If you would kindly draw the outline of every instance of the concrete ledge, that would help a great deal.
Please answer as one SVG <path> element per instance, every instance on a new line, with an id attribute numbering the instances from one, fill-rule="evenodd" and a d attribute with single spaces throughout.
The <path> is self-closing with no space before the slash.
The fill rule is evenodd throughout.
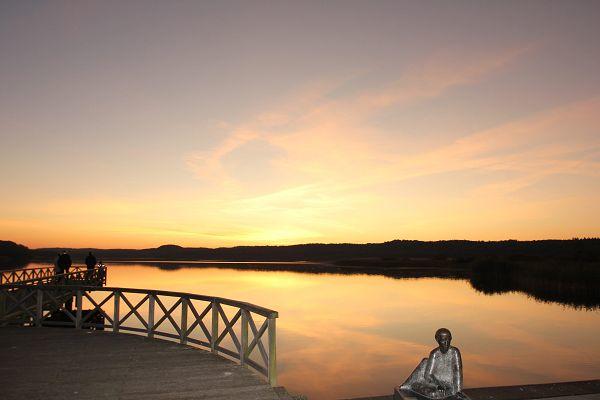
<path id="1" fill-rule="evenodd" d="M 587 381 L 563 382 L 559 383 L 543 384 L 522 385 L 465 389 L 464 391 L 472 400 L 512 400 L 539 399 L 566 396 L 573 396 L 600 393 L 600 380 L 591 380 Z"/>
<path id="2" fill-rule="evenodd" d="M 543 384 L 505 386 L 463 389 L 463 392 L 472 400 L 523 400 L 544 399 L 551 400 L 558 397 L 562 400 L 566 400 L 572 398 L 582 400 L 593 400 L 600 399 L 600 379 L 596 380 L 580 381 Z M 353 400 L 393 400 L 393 394 L 388 395 L 350 399 Z"/>

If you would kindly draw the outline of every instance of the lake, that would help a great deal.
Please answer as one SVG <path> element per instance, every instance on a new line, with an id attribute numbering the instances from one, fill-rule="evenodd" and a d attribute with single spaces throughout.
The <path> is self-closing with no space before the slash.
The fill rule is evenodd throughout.
<path id="1" fill-rule="evenodd" d="M 600 311 L 579 309 L 557 304 L 539 302 L 523 294 L 485 295 L 474 290 L 467 280 L 433 278 L 399 279 L 373 275 L 354 275 L 244 270 L 228 268 L 226 264 L 205 264 L 200 268 L 182 268 L 166 269 L 137 263 L 109 263 L 107 286 L 156 289 L 194 293 L 231 298 L 277 310 L 280 314 L 277 323 L 279 384 L 285 386 L 290 393 L 307 395 L 310 400 L 339 399 L 390 394 L 395 386 L 401 383 L 436 344 L 433 335 L 438 327 L 448 327 L 453 333 L 453 344 L 462 351 L 465 387 L 473 387 L 597 379 L 600 371 Z"/>

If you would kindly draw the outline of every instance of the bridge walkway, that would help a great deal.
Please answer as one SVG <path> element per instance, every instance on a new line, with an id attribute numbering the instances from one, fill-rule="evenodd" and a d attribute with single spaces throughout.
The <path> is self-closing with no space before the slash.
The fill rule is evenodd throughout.
<path id="1" fill-rule="evenodd" d="M 233 362 L 205 351 L 165 340 L 150 339 L 135 335 L 73 329 L 22 327 L 2 327 L 0 332 L 0 397 L 5 400 L 20 399 L 132 399 L 205 399 L 224 400 L 235 399 L 258 400 L 280 400 L 278 388 L 273 388 L 255 373 Z"/>

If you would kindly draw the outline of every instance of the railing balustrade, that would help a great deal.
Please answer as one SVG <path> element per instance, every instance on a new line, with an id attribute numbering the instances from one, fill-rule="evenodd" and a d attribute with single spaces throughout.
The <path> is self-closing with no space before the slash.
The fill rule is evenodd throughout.
<path id="1" fill-rule="evenodd" d="M 87 277 L 94 279 L 98 278 L 103 271 L 104 277 L 101 283 L 105 283 L 106 273 L 106 266 L 102 264 L 93 269 L 88 270 L 86 266 L 71 266 L 69 274 L 55 274 L 55 269 L 53 266 L 49 267 L 38 267 L 34 268 L 18 269 L 0 272 L 0 285 L 9 284 L 41 284 L 58 283 L 61 278 L 72 281 L 77 280 L 83 280 Z"/>
<path id="2" fill-rule="evenodd" d="M 106 274 L 107 268 L 103 264 L 95 268 L 90 269 L 79 267 L 73 271 L 65 274 L 51 275 L 45 275 L 39 277 L 23 280 L 22 279 L 29 276 L 20 275 L 21 279 L 14 284 L 23 285 L 68 285 L 75 284 L 89 286 L 103 286 L 106 282 Z"/>
<path id="3" fill-rule="evenodd" d="M 5 284 L 16 283 L 27 280 L 50 277 L 55 274 L 55 267 L 37 267 L 35 268 L 16 269 L 7 271 L 0 271 L 0 284 Z"/>
<path id="4" fill-rule="evenodd" d="M 69 285 L 34 285 L 8 284 L 0 286 L 0 325 L 18 322 L 38 326 L 69 326 L 77 328 L 109 329 L 116 333 L 122 331 L 144 335 L 151 338 L 160 337 L 176 340 L 180 343 L 206 348 L 216 354 L 223 354 L 236 360 L 242 365 L 251 367 L 266 377 L 272 386 L 277 385 L 276 356 L 276 322 L 278 312 L 243 302 L 217 297 L 186 293 L 140 289 Z M 59 311 L 65 318 L 61 320 L 52 319 L 54 312 Z M 65 299 L 76 299 L 74 309 L 69 307 Z"/>

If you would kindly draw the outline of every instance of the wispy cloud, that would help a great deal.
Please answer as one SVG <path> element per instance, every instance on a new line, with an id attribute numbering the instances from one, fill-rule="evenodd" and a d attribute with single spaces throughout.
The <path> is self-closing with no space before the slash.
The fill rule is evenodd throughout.
<path id="1" fill-rule="evenodd" d="M 441 52 L 433 56 L 421 65 L 415 66 L 398 80 L 389 84 L 386 88 L 365 93 L 358 98 L 362 108 L 370 109 L 377 109 L 397 105 L 404 105 L 424 99 L 437 97 L 453 87 L 475 83 L 508 66 L 533 49 L 533 45 L 529 45 L 512 48 L 492 54 L 461 58 L 446 52 Z"/>
<path id="2" fill-rule="evenodd" d="M 401 135 L 384 134 L 371 121 L 381 110 L 395 110 L 444 95 L 452 88 L 476 84 L 508 68 L 531 51 L 532 46 L 523 46 L 489 55 L 459 58 L 439 55 L 407 71 L 397 80 L 375 89 L 369 88 L 343 96 L 332 94 L 342 83 L 315 86 L 282 106 L 261 114 L 248 123 L 232 127 L 228 136 L 213 150 L 189 155 L 188 163 L 198 176 L 211 182 L 214 190 L 225 187 L 237 189 L 234 199 L 223 205 L 222 210 L 240 219 L 261 225 L 263 233 L 254 238 L 268 237 L 266 232 L 282 224 L 289 229 L 303 232 L 302 238 L 328 236 L 333 232 L 350 234 L 369 225 L 355 216 L 377 213 L 371 210 L 379 204 L 397 200 L 387 187 L 406 181 L 458 171 L 507 172 L 501 177 L 494 177 L 479 183 L 461 195 L 465 206 L 474 209 L 478 198 L 485 198 L 497 205 L 516 192 L 555 174 L 598 176 L 600 148 L 598 129 L 600 125 L 600 99 L 590 99 L 547 110 L 482 131 L 466 134 L 447 144 L 430 143 L 423 151 L 403 152 Z M 260 142 L 280 150 L 257 172 L 265 177 L 259 193 L 246 192 L 233 172 L 225 168 L 230 156 L 245 157 L 244 147 L 253 142 Z M 421 225 L 419 221 L 411 220 L 408 212 L 404 214 L 407 228 Z M 429 199 L 421 199 L 421 207 L 429 203 Z M 435 210 L 429 210 L 430 216 L 437 215 Z M 418 206 L 404 202 L 409 208 Z M 515 212 L 507 206 L 506 212 Z"/>
<path id="3" fill-rule="evenodd" d="M 231 184 L 233 178 L 224 171 L 223 164 L 225 156 L 251 141 L 262 140 L 285 151 L 285 156 L 273 161 L 273 168 L 311 175 L 320 175 L 320 180 L 328 177 L 339 179 L 339 173 L 347 174 L 354 164 L 361 170 L 365 163 L 380 164 L 386 160 L 387 155 L 380 143 L 373 143 L 375 131 L 367 122 L 378 111 L 392 107 L 400 107 L 439 96 L 453 87 L 474 83 L 507 66 L 527 51 L 530 47 L 519 47 L 494 54 L 456 60 L 448 55 L 437 55 L 406 71 L 400 79 L 388 83 L 377 89 L 367 89 L 351 95 L 336 98 L 329 96 L 333 90 L 344 84 L 342 80 L 329 84 L 314 85 L 298 94 L 285 104 L 255 117 L 252 121 L 230 128 L 230 133 L 216 148 L 187 155 L 187 164 L 199 177 L 223 184 Z"/>
<path id="4" fill-rule="evenodd" d="M 597 178 L 600 173 L 600 98 L 592 98 L 544 110 L 476 132 L 455 132 L 441 141 L 420 138 L 422 146 L 409 148 L 412 133 L 378 126 L 377 121 L 383 113 L 404 112 L 429 101 L 453 95 L 452 89 L 463 87 L 476 89 L 478 84 L 503 74 L 532 52 L 532 46 L 522 46 L 491 54 L 471 56 L 450 54 L 437 55 L 402 72 L 396 80 L 357 88 L 358 76 L 343 76 L 336 80 L 308 86 L 271 109 L 266 109 L 243 123 L 220 122 L 218 128 L 224 132 L 223 139 L 213 147 L 186 155 L 186 163 L 199 182 L 197 191 L 187 190 L 185 198 L 172 192 L 146 198 L 60 200 L 47 203 L 43 211 L 48 214 L 69 216 L 72 223 L 85 224 L 88 215 L 96 215 L 95 228 L 106 231 L 105 238 L 117 237 L 127 241 L 143 237 L 145 243 L 168 237 L 180 243 L 201 243 L 207 245 L 325 241 L 378 241 L 402 236 L 413 238 L 483 238 L 530 237 L 585 234 L 594 230 L 600 222 L 597 217 L 573 220 L 554 218 L 553 226 L 545 225 L 544 232 L 533 222 L 543 220 L 547 214 L 559 215 L 600 198 L 600 193 L 584 188 L 569 201 L 567 192 L 559 199 L 546 199 L 543 195 L 525 200 L 520 193 L 557 175 L 571 175 L 583 178 Z M 447 186 L 449 178 L 458 189 L 452 196 L 436 191 L 436 186 Z M 57 233 L 62 226 L 54 218 L 44 230 Z"/>

